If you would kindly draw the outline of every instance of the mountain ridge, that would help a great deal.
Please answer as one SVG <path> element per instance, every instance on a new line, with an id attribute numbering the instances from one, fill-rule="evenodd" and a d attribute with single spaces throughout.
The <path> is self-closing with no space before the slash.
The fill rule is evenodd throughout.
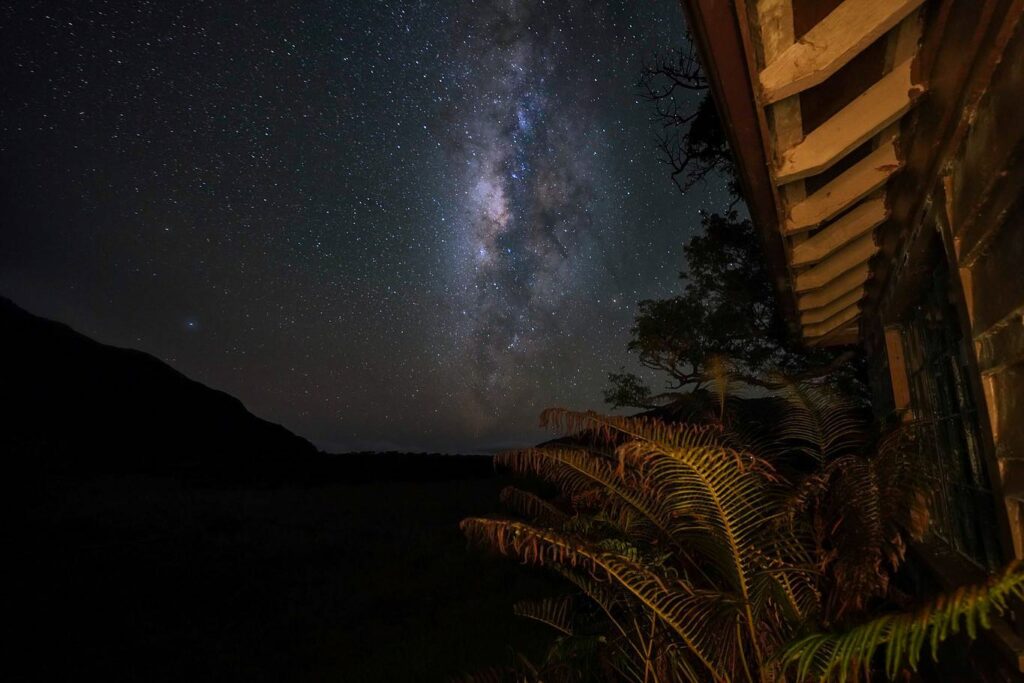
<path id="1" fill-rule="evenodd" d="M 202 384 L 146 352 L 103 344 L 62 323 L 37 316 L 0 296 L 0 326 L 5 331 L 0 342 L 0 384 L 8 398 L 8 425 L 0 435 L 0 442 L 9 450 L 33 455 L 47 466 L 76 467 L 87 453 L 90 468 L 122 470 L 165 466 L 190 468 L 214 465 L 263 466 L 293 464 L 315 458 L 320 452 L 312 443 L 275 423 L 253 415 L 237 397 Z"/>

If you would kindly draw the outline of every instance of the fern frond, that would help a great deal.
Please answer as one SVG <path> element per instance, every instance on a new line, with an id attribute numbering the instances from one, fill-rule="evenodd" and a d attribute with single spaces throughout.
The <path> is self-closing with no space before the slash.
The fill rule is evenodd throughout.
<path id="1" fill-rule="evenodd" d="M 654 417 L 642 416 L 610 416 L 591 411 L 574 411 L 562 408 L 548 408 L 541 413 L 540 426 L 552 429 L 561 434 L 579 436 L 587 434 L 594 443 L 613 445 L 630 438 L 659 443 L 668 448 L 679 448 L 708 446 L 720 443 L 721 429 L 716 425 L 699 425 L 683 423 L 668 423 Z"/>
<path id="2" fill-rule="evenodd" d="M 571 611 L 573 602 L 571 597 L 563 597 L 532 601 L 522 601 L 514 604 L 512 610 L 515 615 L 542 623 L 570 637 L 574 634 Z"/>
<path id="3" fill-rule="evenodd" d="M 839 395 L 826 387 L 781 379 L 779 383 L 781 396 L 787 403 L 789 410 L 782 414 L 778 432 L 774 440 L 778 447 L 803 453 L 816 460 L 822 462 L 844 455 L 860 453 L 868 446 L 867 425 L 859 407 L 851 400 Z"/>
<path id="4" fill-rule="evenodd" d="M 884 615 L 843 633 L 820 633 L 807 636 L 792 643 L 781 654 L 781 661 L 788 666 L 796 666 L 797 680 L 816 675 L 820 681 L 837 681 L 858 680 L 868 674 L 876 652 L 881 648 L 885 651 L 885 671 L 891 680 L 905 664 L 916 670 L 925 643 L 929 643 L 932 659 L 937 660 L 939 644 L 951 635 L 965 631 L 970 638 L 976 637 L 979 628 L 989 628 L 993 614 L 1003 614 L 1010 600 L 1024 598 L 1024 572 L 1016 561 L 984 584 L 962 587 L 952 594 L 938 597 L 922 608 L 913 612 Z"/>
<path id="5" fill-rule="evenodd" d="M 930 463 L 920 455 L 928 450 L 923 445 L 924 422 L 918 421 L 906 424 L 883 435 L 871 460 L 876 471 L 881 488 L 882 513 L 885 518 L 899 521 L 913 539 L 920 539 L 927 529 L 929 518 L 927 495 L 929 491 L 928 478 L 924 475 Z"/>
<path id="6" fill-rule="evenodd" d="M 624 473 L 620 472 L 613 459 L 596 455 L 592 452 L 577 447 L 559 447 L 550 445 L 545 447 L 501 452 L 494 458 L 497 465 L 505 467 L 518 474 L 537 476 L 553 484 L 572 499 L 579 501 L 581 495 L 593 496 L 592 504 L 603 504 L 607 514 L 614 515 L 620 506 L 628 506 L 643 518 L 654 530 L 668 541 L 672 539 L 671 527 L 672 519 L 669 511 L 650 492 L 646 492 L 636 485 L 634 472 Z"/>
<path id="7" fill-rule="evenodd" d="M 757 471 L 742 466 L 741 454 L 720 447 L 681 449 L 666 456 L 651 452 L 644 468 L 644 482 L 655 500 L 662 501 L 673 517 L 672 534 L 681 544 L 697 548 L 708 563 L 729 579 L 729 589 L 743 605 L 748 630 L 753 643 L 757 637 L 754 613 L 759 606 L 752 602 L 750 583 L 754 575 L 763 568 L 756 563 L 756 550 L 763 545 L 765 533 L 770 527 L 774 512 L 772 498 L 768 497 L 764 479 Z"/>
<path id="8" fill-rule="evenodd" d="M 498 494 L 501 503 L 520 516 L 533 520 L 548 526 L 557 526 L 563 524 L 568 517 L 565 513 L 549 502 L 532 493 L 511 485 L 506 487 Z"/>
<path id="9" fill-rule="evenodd" d="M 603 579 L 616 583 L 665 623 L 685 644 L 688 652 L 701 663 L 712 680 L 724 682 L 729 678 L 719 667 L 717 654 L 722 648 L 722 632 L 713 625 L 722 622 L 722 612 L 733 609 L 716 591 L 698 591 L 678 580 L 668 580 L 641 564 L 611 553 L 598 551 L 577 540 L 554 531 L 541 529 L 516 521 L 481 518 L 467 518 L 460 525 L 467 537 L 490 546 L 504 554 L 511 555 L 531 564 L 582 568 Z"/>
<path id="10" fill-rule="evenodd" d="M 909 528 L 913 537 L 919 537 L 927 520 L 924 477 L 911 430 L 902 428 L 883 436 L 872 455 L 857 454 L 845 455 L 830 460 L 803 481 L 785 504 L 786 518 L 792 522 L 798 512 L 806 514 L 815 533 L 819 567 L 828 574 L 831 584 L 825 606 L 826 621 L 841 619 L 845 614 L 863 611 L 872 600 L 887 595 L 890 577 L 902 563 L 906 547 L 904 538 Z"/>
<path id="11" fill-rule="evenodd" d="M 698 430 L 663 424 L 655 420 L 619 418 L 557 410 L 545 412 L 549 420 L 562 420 L 570 429 L 594 424 L 609 434 L 617 433 L 627 440 L 616 448 L 618 467 L 614 467 L 610 458 L 582 448 L 548 446 L 499 454 L 498 462 L 520 473 L 540 475 L 571 495 L 593 483 L 603 486 L 609 496 L 619 499 L 644 516 L 674 546 L 700 555 L 706 567 L 727 580 L 727 585 L 716 587 L 735 599 L 740 608 L 749 643 L 756 646 L 763 634 L 758 633 L 756 614 L 766 607 L 767 592 L 759 593 L 757 601 L 752 600 L 751 583 L 753 576 L 763 569 L 754 559 L 775 514 L 775 501 L 766 488 L 771 466 L 750 454 L 722 447 L 717 430 Z M 755 651 L 754 660 L 759 663 L 761 656 Z"/>
<path id="12" fill-rule="evenodd" d="M 509 666 L 505 667 L 492 667 L 469 674 L 465 674 L 453 679 L 449 679 L 451 683 L 540 683 L 535 671 L 528 668 Z"/>

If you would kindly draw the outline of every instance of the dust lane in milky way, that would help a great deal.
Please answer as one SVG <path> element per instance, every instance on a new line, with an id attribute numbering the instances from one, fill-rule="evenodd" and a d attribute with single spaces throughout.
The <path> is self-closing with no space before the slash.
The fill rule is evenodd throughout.
<path id="1" fill-rule="evenodd" d="M 496 5 L 465 18 L 454 34 L 462 37 L 460 63 L 477 60 L 473 83 L 446 116 L 450 159 L 460 171 L 454 201 L 462 206 L 456 227 L 460 243 L 453 266 L 454 289 L 462 300 L 460 334 L 465 353 L 472 358 L 468 386 L 459 400 L 468 407 L 477 428 L 502 419 L 509 403 L 531 399 L 532 364 L 544 361 L 558 342 L 573 331 L 564 314 L 566 299 L 588 297 L 593 255 L 588 252 L 597 239 L 592 218 L 595 180 L 603 176 L 595 154 L 588 167 L 586 149 L 607 147 L 604 131 L 594 129 L 585 105 L 593 99 L 594 82 L 581 82 L 575 65 L 589 57 L 551 37 L 562 30 L 559 12 L 542 4 L 517 4 L 508 9 Z"/>
<path id="2" fill-rule="evenodd" d="M 675 192 L 653 150 L 654 129 L 634 87 L 643 55 L 683 41 L 682 17 L 676 0 L 629 1 L 545 0 L 420 1 L 332 0 L 266 4 L 81 1 L 6 4 L 0 11 L 0 88 L 0 203 L 6 226 L 0 233 L 0 293 L 35 312 L 64 321 L 99 340 L 152 352 L 198 380 L 238 396 L 250 409 L 331 449 L 487 450 L 537 439 L 537 412 L 552 404 L 599 408 L 607 372 L 632 362 L 624 350 L 636 301 L 675 291 L 684 240 L 697 225 L 696 210 L 720 206 L 725 192 L 717 182 L 684 199 Z"/>

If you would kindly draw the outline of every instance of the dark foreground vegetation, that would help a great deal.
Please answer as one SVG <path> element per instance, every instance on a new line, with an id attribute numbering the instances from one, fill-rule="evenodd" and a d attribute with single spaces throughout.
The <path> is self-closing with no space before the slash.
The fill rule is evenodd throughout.
<path id="1" fill-rule="evenodd" d="M 559 598 L 516 604 L 516 613 L 549 626 L 554 641 L 542 660 L 517 657 L 499 675 L 519 683 L 581 683 L 588 681 L 663 683 L 881 680 L 1016 681 L 1016 674 L 1006 669 L 981 676 L 963 657 L 971 642 L 1024 597 L 1024 574 L 1016 561 L 979 582 L 939 595 L 926 595 L 914 581 L 908 548 L 925 539 L 931 505 L 922 469 L 927 466 L 927 432 L 912 423 L 870 438 L 856 405 L 821 387 L 781 384 L 776 402 L 778 418 L 770 431 L 754 430 L 721 392 L 718 410 L 686 424 L 649 417 L 622 417 L 549 409 L 541 420 L 566 437 L 536 447 L 501 453 L 496 461 L 523 478 L 526 488 L 508 487 L 501 498 L 511 516 L 468 517 L 461 526 L 470 539 L 531 566 L 546 567 L 564 580 L 566 592 Z M 982 646 L 972 656 L 985 657 Z"/>
<path id="2" fill-rule="evenodd" d="M 13 620 L 28 642 L 21 651 L 34 674 L 22 680 L 271 681 L 439 681 L 507 658 L 507 644 L 535 642 L 535 627 L 512 615 L 512 602 L 546 588 L 521 568 L 467 551 L 457 525 L 459 518 L 488 510 L 501 487 L 494 479 L 475 476 L 435 481 L 331 481 L 315 486 L 212 487 L 168 477 L 134 475 L 37 481 L 29 488 L 26 535 L 16 543 L 16 581 L 22 603 Z"/>
<path id="3" fill-rule="evenodd" d="M 528 648 L 540 638 L 536 627 L 511 614 L 514 600 L 548 590 L 545 578 L 467 550 L 457 521 L 490 509 L 504 483 L 487 457 L 404 454 L 327 455 L 282 428 L 253 417 L 237 400 L 191 381 L 149 355 L 105 346 L 2 301 L 3 361 L 0 379 L 9 404 L 2 437 L 10 502 L 14 504 L 15 531 L 7 550 L 13 597 L 7 621 L 16 625 L 15 668 L 29 681 L 322 681 L 441 681 L 507 657 L 508 642 Z"/>

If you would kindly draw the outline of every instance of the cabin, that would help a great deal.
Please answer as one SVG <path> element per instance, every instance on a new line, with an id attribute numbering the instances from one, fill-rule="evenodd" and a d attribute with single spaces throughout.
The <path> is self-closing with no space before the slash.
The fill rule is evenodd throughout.
<path id="1" fill-rule="evenodd" d="M 693 44 L 699 54 L 738 167 L 743 194 L 760 235 L 790 331 L 811 346 L 858 345 L 867 356 L 879 418 L 912 421 L 926 429 L 932 501 L 930 535 L 912 554 L 926 579 L 939 589 L 975 580 L 1024 552 L 1024 158 L 1024 3 L 1019 0 L 681 0 Z M 989 650 L 976 680 L 1015 680 L 1024 669 L 1023 613 L 1017 624 L 1003 619 L 984 640 Z"/>

